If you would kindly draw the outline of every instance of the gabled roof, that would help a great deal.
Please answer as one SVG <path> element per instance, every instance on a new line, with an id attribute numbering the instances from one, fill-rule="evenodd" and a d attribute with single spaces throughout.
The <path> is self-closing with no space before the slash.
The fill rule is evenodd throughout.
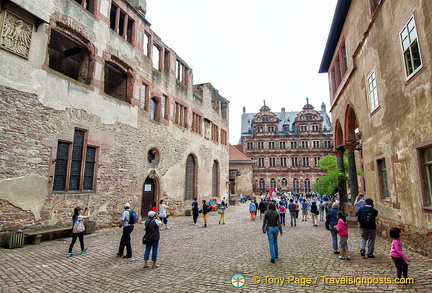
<path id="1" fill-rule="evenodd" d="M 230 162 L 243 163 L 254 163 L 254 161 L 252 160 L 240 151 L 237 147 L 230 144 L 229 145 L 229 160 Z"/>
<path id="2" fill-rule="evenodd" d="M 328 72 L 337 44 L 339 40 L 342 29 L 344 25 L 347 14 L 351 4 L 351 0 L 338 0 L 329 34 L 324 52 L 319 70 L 319 73 L 324 73 Z"/>

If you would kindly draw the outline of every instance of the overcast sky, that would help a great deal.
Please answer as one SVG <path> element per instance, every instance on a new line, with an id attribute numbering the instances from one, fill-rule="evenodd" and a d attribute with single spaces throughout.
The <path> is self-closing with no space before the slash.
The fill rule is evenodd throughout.
<path id="1" fill-rule="evenodd" d="M 306 97 L 309 97 L 309 103 L 319 110 L 323 101 L 329 107 L 329 95 L 327 74 L 317 74 L 327 39 L 337 0 L 311 0 L 305 1 L 283 0 L 147 0 L 147 20 L 152 24 L 151 29 L 193 69 L 194 84 L 210 82 L 224 98 L 230 101 L 229 142 L 237 145 L 241 134 L 241 118 L 243 105 L 248 113 L 256 113 L 263 105 L 263 100 L 273 112 L 279 112 L 284 106 L 287 111 L 300 111 L 306 103 Z"/>

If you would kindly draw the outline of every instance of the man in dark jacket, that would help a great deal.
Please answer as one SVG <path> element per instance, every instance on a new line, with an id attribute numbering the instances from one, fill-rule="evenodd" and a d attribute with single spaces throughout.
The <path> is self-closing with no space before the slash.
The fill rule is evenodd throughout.
<path id="1" fill-rule="evenodd" d="M 277 242 L 278 232 L 280 232 L 280 236 L 284 235 L 281 227 L 279 214 L 276 210 L 276 207 L 274 203 L 269 203 L 269 210 L 266 211 L 264 215 L 262 230 L 263 230 L 263 233 L 267 233 L 269 245 L 271 259 L 270 261 L 275 264 L 275 259 L 278 259 L 278 244 Z"/>
<path id="2" fill-rule="evenodd" d="M 374 253 L 374 246 L 376 234 L 376 218 L 378 215 L 378 211 L 373 208 L 373 200 L 367 197 L 366 201 L 366 205 L 359 208 L 357 215 L 358 219 L 358 225 L 361 230 L 361 239 L 360 250 L 361 256 L 365 256 L 366 251 L 365 250 L 366 242 L 368 242 L 368 246 L 367 257 L 370 258 L 374 258 L 373 251 Z"/>
<path id="3" fill-rule="evenodd" d="M 162 220 L 161 222 L 156 212 L 150 211 L 148 214 L 148 218 L 145 223 L 145 230 L 146 232 L 143 239 L 143 244 L 145 244 L 146 249 L 144 255 L 144 268 L 149 268 L 148 261 L 150 254 L 150 249 L 152 252 L 152 268 L 158 268 L 157 262 L 158 250 L 158 246 L 160 238 L 160 233 L 159 229 L 162 224 Z"/>

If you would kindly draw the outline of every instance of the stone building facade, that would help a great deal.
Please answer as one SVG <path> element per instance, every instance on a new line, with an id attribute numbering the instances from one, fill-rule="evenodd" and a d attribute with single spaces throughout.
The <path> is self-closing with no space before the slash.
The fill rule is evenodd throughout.
<path id="1" fill-rule="evenodd" d="M 264 104 L 258 113 L 247 113 L 243 107 L 241 144 L 243 153 L 255 162 L 253 173 L 253 190 L 255 194 L 265 194 L 270 189 L 276 189 L 283 192 L 292 192 L 298 194 L 312 192 L 313 185 L 325 172 L 318 165 L 319 160 L 324 156 L 333 152 L 331 123 L 326 111 L 326 106 L 322 104 L 321 111 L 317 111 L 308 101 L 301 111 L 286 112 L 284 107 L 278 112 L 272 112 L 270 108 Z"/>
<path id="2" fill-rule="evenodd" d="M 432 2 L 427 0 L 381 1 L 340 0 L 337 5 L 320 69 L 321 73 L 328 73 L 330 88 L 332 118 L 334 133 L 334 143 L 340 155 L 347 151 L 350 167 L 350 186 L 353 197 L 359 191 L 365 191 L 367 197 L 372 198 L 379 213 L 378 221 L 379 231 L 383 236 L 388 237 L 390 228 L 394 226 L 402 228 L 406 245 L 428 256 L 432 256 L 432 124 L 430 117 L 432 109 L 431 89 L 432 71 L 432 24 L 429 19 L 432 14 Z M 356 181 L 358 177 L 353 167 L 357 164 L 364 169 L 364 187 Z"/>
<path id="3" fill-rule="evenodd" d="M 252 159 L 243 154 L 241 145 L 232 146 L 230 143 L 229 148 L 229 196 L 241 195 L 245 195 L 252 196 L 253 192 L 253 169 L 256 162 Z"/>
<path id="4" fill-rule="evenodd" d="M 194 85 L 192 69 L 150 29 L 150 24 L 146 18 L 146 0 L 16 0 L 6 1 L 0 0 L 0 129 L 0 231 L 51 226 L 69 226 L 72 209 L 77 206 L 90 206 L 92 219 L 97 221 L 97 227 L 106 227 L 118 222 L 124 203 L 128 202 L 139 215 L 145 217 L 152 203 L 164 198 L 170 206 L 170 214 L 183 214 L 194 197 L 220 197 L 226 194 L 228 183 L 228 103 L 210 83 Z"/>

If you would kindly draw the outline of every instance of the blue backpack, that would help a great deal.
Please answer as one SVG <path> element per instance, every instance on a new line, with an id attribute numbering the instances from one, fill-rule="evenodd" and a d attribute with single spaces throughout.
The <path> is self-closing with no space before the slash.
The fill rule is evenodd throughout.
<path id="1" fill-rule="evenodd" d="M 130 210 L 129 213 L 130 213 L 129 217 L 128 224 L 131 225 L 135 224 L 137 220 L 137 216 L 136 212 L 135 212 L 132 210 Z"/>

